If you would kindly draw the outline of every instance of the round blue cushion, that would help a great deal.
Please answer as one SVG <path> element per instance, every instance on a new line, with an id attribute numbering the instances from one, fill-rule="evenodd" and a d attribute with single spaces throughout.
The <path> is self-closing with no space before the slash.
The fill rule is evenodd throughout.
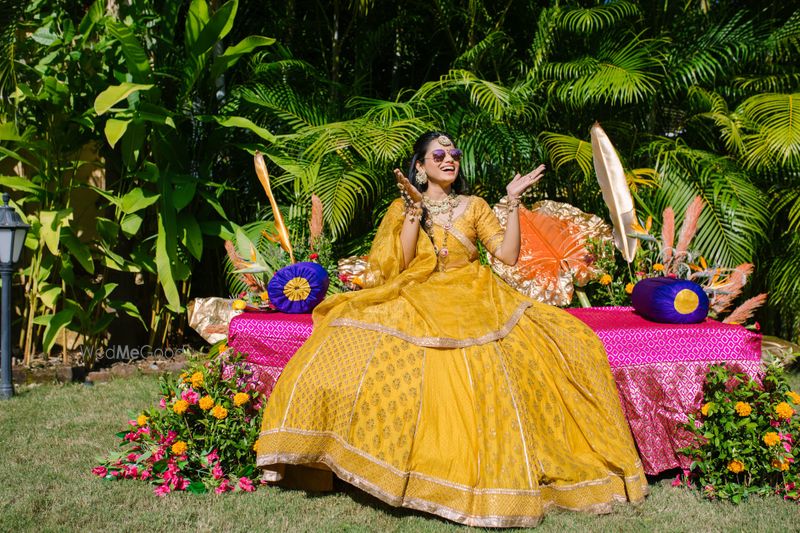
<path id="1" fill-rule="evenodd" d="M 329 277 L 327 272 L 319 263 L 309 262 L 300 262 L 285 267 L 277 271 L 268 283 L 267 290 L 272 305 L 279 311 L 292 314 L 310 313 L 325 297 L 329 284 Z"/>
<path id="2" fill-rule="evenodd" d="M 655 322 L 683 324 L 701 322 L 707 315 L 709 307 L 708 297 L 700 286 L 692 281 L 663 277 L 642 279 L 635 285 L 631 296 L 632 304 L 636 311 L 644 317 Z"/>

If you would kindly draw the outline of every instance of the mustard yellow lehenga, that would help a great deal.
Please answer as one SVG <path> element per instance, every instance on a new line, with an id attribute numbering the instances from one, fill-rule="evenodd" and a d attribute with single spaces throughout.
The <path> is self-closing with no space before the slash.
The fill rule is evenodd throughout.
<path id="1" fill-rule="evenodd" d="M 602 343 L 587 326 L 562 310 L 530 300 L 516 292 L 478 263 L 477 238 L 491 251 L 501 243 L 503 231 L 487 203 L 478 197 L 462 197 L 450 231 L 445 271 L 439 271 L 430 238 L 420 231 L 415 260 L 401 272 L 400 230 L 404 218 L 402 202 L 393 203 L 379 229 L 370 254 L 370 264 L 379 269 L 385 283 L 371 289 L 333 296 L 316 308 L 314 333 L 287 365 L 267 404 L 258 446 L 258 461 L 268 480 L 279 480 L 285 465 L 311 465 L 331 470 L 340 478 L 390 504 L 421 510 L 467 525 L 497 527 L 536 525 L 549 506 L 606 513 L 614 501 L 640 501 L 647 492 L 647 483 L 619 402 Z M 444 230 L 438 220 L 433 232 L 437 245 L 443 242 Z"/>

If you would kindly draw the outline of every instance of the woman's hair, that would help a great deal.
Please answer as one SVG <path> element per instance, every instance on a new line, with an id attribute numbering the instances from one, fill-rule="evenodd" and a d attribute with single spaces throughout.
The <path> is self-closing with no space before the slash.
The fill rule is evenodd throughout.
<path id="1" fill-rule="evenodd" d="M 449 134 L 437 131 L 428 131 L 420 136 L 413 145 L 413 154 L 410 164 L 408 174 L 408 179 L 413 186 L 422 193 L 426 191 L 428 186 L 427 182 L 423 184 L 417 184 L 416 179 L 417 169 L 416 164 L 418 161 L 423 160 L 427 152 L 430 143 L 442 136 L 447 137 L 455 146 L 455 142 Z M 460 171 L 451 189 L 457 194 L 465 194 L 467 190 L 466 182 Z"/>

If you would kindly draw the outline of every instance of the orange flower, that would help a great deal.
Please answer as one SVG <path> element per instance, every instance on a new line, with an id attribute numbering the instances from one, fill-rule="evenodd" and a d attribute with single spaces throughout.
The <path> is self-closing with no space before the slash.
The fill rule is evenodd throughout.
<path id="1" fill-rule="evenodd" d="M 664 271 L 665 268 L 663 264 L 659 263 L 655 263 L 657 264 L 653 264 L 652 269 L 655 271 L 660 272 Z"/>
<path id="2" fill-rule="evenodd" d="M 701 412 L 703 416 L 708 416 L 709 411 L 712 406 L 714 405 L 713 402 L 706 402 L 701 408 Z"/>
<path id="3" fill-rule="evenodd" d="M 265 291 L 259 293 L 259 298 L 264 302 L 269 302 L 269 293 Z"/>
<path id="4" fill-rule="evenodd" d="M 746 469 L 744 463 L 738 460 L 731 460 L 727 466 L 728 470 L 736 474 L 740 473 Z"/>
<path id="5" fill-rule="evenodd" d="M 173 444 L 171 448 L 172 452 L 176 455 L 182 455 L 186 452 L 187 448 L 187 444 L 183 441 L 177 441 L 177 442 Z"/>
<path id="6" fill-rule="evenodd" d="M 778 434 L 774 432 L 767 432 L 762 439 L 767 446 L 774 446 L 780 443 L 780 438 Z"/>
<path id="7" fill-rule="evenodd" d="M 789 462 L 787 461 L 782 461 L 777 459 L 773 459 L 771 462 L 771 466 L 782 471 L 787 471 L 789 468 Z"/>
<path id="8" fill-rule="evenodd" d="M 794 415 L 794 411 L 788 403 L 784 402 L 781 402 L 775 406 L 775 411 L 778 416 L 785 419 L 789 419 Z"/>
<path id="9" fill-rule="evenodd" d="M 216 405 L 211 411 L 212 416 L 220 420 L 226 418 L 228 413 L 227 409 L 220 405 Z"/>
<path id="10" fill-rule="evenodd" d="M 241 392 L 239 392 L 234 395 L 233 401 L 235 406 L 240 406 L 246 404 L 250 399 L 250 398 L 249 394 Z"/>
<path id="11" fill-rule="evenodd" d="M 214 405 L 214 401 L 212 397 L 207 395 L 206 395 L 199 400 L 199 407 L 203 410 L 207 410 L 211 409 Z"/>
<path id="12" fill-rule="evenodd" d="M 204 377 L 202 373 L 202 372 L 197 371 L 199 372 L 194 372 L 191 376 L 190 380 L 193 388 L 198 388 L 202 386 L 204 382 Z"/>
<path id="13" fill-rule="evenodd" d="M 245 309 L 247 305 L 245 301 L 240 299 L 239 299 L 232 301 L 232 308 L 235 310 L 243 310 Z"/>
<path id="14" fill-rule="evenodd" d="M 137 423 L 139 426 L 143 426 L 147 424 L 148 420 L 147 416 L 143 414 L 142 414 L 137 417 Z"/>
<path id="15" fill-rule="evenodd" d="M 185 413 L 189 406 L 188 402 L 182 399 L 176 401 L 176 402 L 173 406 L 173 411 L 177 414 L 181 415 Z"/>
<path id="16" fill-rule="evenodd" d="M 605 286 L 610 285 L 613 279 L 611 275 L 607 274 L 603 274 L 599 279 L 600 284 Z"/>
<path id="17" fill-rule="evenodd" d="M 256 439 L 256 440 L 254 444 L 252 449 L 257 452 L 258 451 L 258 447 L 260 443 L 260 439 Z"/>
<path id="18" fill-rule="evenodd" d="M 748 416 L 752 413 L 752 408 L 749 403 L 743 402 L 737 402 L 735 406 L 735 410 L 739 416 L 744 417 Z"/>
<path id="19" fill-rule="evenodd" d="M 625 287 L 625 291 L 627 294 L 631 294 L 633 292 L 634 288 L 634 284 L 632 283 L 628 283 Z"/>
<path id="20" fill-rule="evenodd" d="M 797 394 L 799 393 L 792 391 L 787 392 L 787 396 L 792 402 L 793 403 L 797 405 L 800 405 L 800 394 Z"/>

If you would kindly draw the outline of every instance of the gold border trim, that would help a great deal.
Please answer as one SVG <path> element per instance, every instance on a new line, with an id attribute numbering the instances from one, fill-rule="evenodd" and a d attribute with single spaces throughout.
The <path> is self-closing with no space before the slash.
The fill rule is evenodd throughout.
<path id="1" fill-rule="evenodd" d="M 329 325 L 339 327 L 353 327 L 388 334 L 420 347 L 445 348 L 462 348 L 489 343 L 506 337 L 521 318 L 527 309 L 534 304 L 530 300 L 520 304 L 503 326 L 499 329 L 478 337 L 474 337 L 463 339 L 457 339 L 449 337 L 420 337 L 406 334 L 396 329 L 376 324 L 353 319 L 341 318 L 334 319 Z"/>

